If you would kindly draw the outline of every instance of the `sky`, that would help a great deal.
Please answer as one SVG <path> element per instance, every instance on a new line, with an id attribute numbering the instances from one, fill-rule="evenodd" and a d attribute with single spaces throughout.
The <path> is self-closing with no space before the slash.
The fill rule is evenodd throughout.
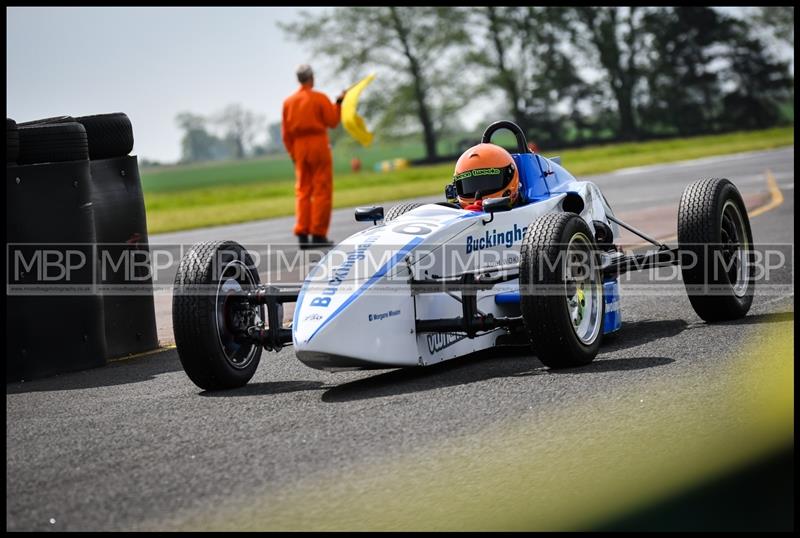
<path id="1" fill-rule="evenodd" d="M 178 112 L 187 111 L 203 115 L 213 114 L 231 103 L 238 103 L 274 122 L 280 121 L 282 100 L 298 88 L 294 72 L 299 63 L 315 64 L 309 50 L 288 39 L 275 23 L 297 20 L 301 12 L 331 8 L 315 7 L 299 8 L 273 7 L 247 8 L 177 8 L 7 7 L 7 116 L 19 122 L 60 115 L 78 116 L 124 111 L 132 121 L 135 141 L 134 154 L 152 160 L 171 163 L 179 158 L 181 132 L 173 119 Z M 317 69 L 316 87 L 333 98 L 343 89 L 326 77 L 323 69 Z"/>

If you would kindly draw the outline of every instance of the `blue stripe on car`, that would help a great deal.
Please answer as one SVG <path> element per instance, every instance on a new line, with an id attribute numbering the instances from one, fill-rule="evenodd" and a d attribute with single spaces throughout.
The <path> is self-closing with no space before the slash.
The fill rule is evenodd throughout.
<path id="1" fill-rule="evenodd" d="M 298 295 L 296 302 L 296 307 L 294 313 L 292 325 L 292 329 L 293 343 L 296 343 L 295 337 L 299 319 L 299 313 L 301 308 L 305 293 L 313 277 L 321 267 L 321 262 L 315 266 L 307 276 Z"/>
<path id="2" fill-rule="evenodd" d="M 317 333 L 358 297 L 376 282 L 405 257 L 405 255 L 423 241 L 423 237 L 415 237 L 398 251 L 366 282 L 355 292 L 342 303 L 328 318 L 323 321 L 305 342 L 310 342 Z"/>

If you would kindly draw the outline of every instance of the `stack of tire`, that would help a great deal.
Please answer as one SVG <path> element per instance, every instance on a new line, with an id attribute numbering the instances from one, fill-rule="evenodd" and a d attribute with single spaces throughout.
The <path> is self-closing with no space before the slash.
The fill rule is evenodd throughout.
<path id="1" fill-rule="evenodd" d="M 122 113 L 80 117 L 61 116 L 17 124 L 7 118 L 7 241 L 9 250 L 7 273 L 10 281 L 7 306 L 7 382 L 104 365 L 108 359 L 158 347 L 149 263 L 149 250 L 144 206 L 136 156 L 129 156 L 134 144 L 130 119 Z M 60 280 L 41 270 L 48 259 L 59 261 L 70 271 L 57 270 Z M 80 267 L 72 268 L 69 260 L 80 260 L 83 253 L 86 261 Z M 126 262 L 129 254 L 137 263 Z"/>

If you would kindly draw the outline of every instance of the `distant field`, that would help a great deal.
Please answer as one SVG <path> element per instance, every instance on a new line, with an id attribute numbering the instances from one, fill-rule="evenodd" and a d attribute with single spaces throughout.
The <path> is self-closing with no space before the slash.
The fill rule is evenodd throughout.
<path id="1" fill-rule="evenodd" d="M 142 179 L 145 192 L 173 192 L 211 186 L 256 183 L 275 180 L 279 181 L 294 177 L 293 166 L 287 155 L 283 154 L 244 161 L 229 161 L 150 168 L 143 171 Z M 375 143 L 368 148 L 358 147 L 348 139 L 338 142 L 333 152 L 335 174 L 351 173 L 351 158 L 356 157 L 362 160 L 362 171 L 372 171 L 375 163 L 396 158 L 416 159 L 424 157 L 424 150 L 419 140 L 415 139 L 404 142 L 386 143 Z M 439 151 L 443 154 L 453 153 L 455 149 L 454 142 L 445 141 L 439 144 Z"/>
<path id="2" fill-rule="evenodd" d="M 246 161 L 166 167 L 142 170 L 149 234 L 289 215 L 294 213 L 294 177 L 291 160 L 280 156 Z M 794 144 L 794 127 L 790 126 L 760 131 L 739 132 L 731 134 L 596 146 L 570 150 L 546 152 L 546 156 L 561 155 L 565 167 L 577 177 L 611 171 L 622 168 L 785 146 Z M 442 193 L 452 174 L 454 163 L 417 167 L 384 173 L 372 171 L 372 163 L 378 160 L 399 157 L 415 158 L 419 146 L 410 142 L 406 145 L 380 146 L 363 150 L 344 145 L 334 151 L 334 207 L 344 207 L 381 201 Z M 360 153 L 365 166 L 360 173 L 350 172 L 350 157 Z"/>

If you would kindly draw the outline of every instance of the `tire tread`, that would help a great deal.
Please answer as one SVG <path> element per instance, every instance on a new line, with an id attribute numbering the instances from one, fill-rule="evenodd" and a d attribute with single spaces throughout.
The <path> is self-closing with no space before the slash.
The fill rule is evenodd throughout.
<path id="1" fill-rule="evenodd" d="M 678 219 L 678 241 L 681 249 L 695 254 L 697 260 L 706 260 L 704 256 L 705 248 L 701 245 L 718 244 L 721 239 L 718 221 L 728 192 L 738 206 L 745 221 L 748 237 L 752 246 L 752 235 L 745 205 L 738 190 L 732 182 L 724 178 L 705 178 L 694 182 L 686 187 L 679 202 Z M 708 283 L 717 285 L 728 282 L 713 281 L 707 273 L 705 262 L 701 261 L 693 267 L 682 267 L 682 273 L 692 307 L 701 318 L 708 322 L 736 319 L 745 315 L 751 305 L 754 282 L 751 280 L 748 292 L 742 301 L 734 297 L 732 291 L 730 296 L 695 293 L 688 288 Z"/>
<path id="2" fill-rule="evenodd" d="M 230 248 L 243 248 L 236 243 L 231 241 L 209 241 L 196 244 L 185 254 L 181 260 L 174 284 L 172 310 L 174 335 L 179 357 L 186 373 L 197 386 L 206 390 L 215 390 L 239 387 L 247 383 L 254 373 L 259 361 L 259 356 L 255 357 L 248 370 L 252 370 L 248 376 L 233 377 L 225 375 L 225 370 L 220 370 L 217 363 L 219 359 L 213 352 L 218 349 L 216 334 L 203 322 L 211 317 L 213 306 L 207 295 L 187 293 L 192 286 L 199 285 L 207 286 L 213 283 L 214 275 L 210 272 L 213 268 L 211 262 L 219 249 L 224 246 Z M 248 255 L 246 259 L 251 262 Z M 256 283 L 258 278 L 256 270 Z"/>
<path id="3" fill-rule="evenodd" d="M 390 222 L 394 220 L 403 214 L 407 213 L 407 212 L 427 204 L 415 202 L 411 202 L 407 203 L 398 204 L 392 207 L 386 214 L 384 218 L 384 222 Z"/>
<path id="4" fill-rule="evenodd" d="M 602 334 L 598 335 L 597 340 L 586 353 L 569 353 L 576 348 L 566 338 L 571 337 L 577 340 L 577 336 L 572 333 L 568 336 L 561 321 L 563 314 L 562 307 L 556 303 L 562 298 L 551 295 L 541 295 L 534 293 L 522 293 L 520 303 L 523 316 L 523 322 L 537 357 L 547 366 L 553 368 L 563 368 L 583 365 L 591 362 L 596 354 Z M 520 252 L 520 285 L 555 284 L 562 282 L 561 275 L 548 271 L 542 272 L 544 279 L 531 283 L 532 275 L 540 274 L 540 260 L 545 259 L 557 259 L 560 253 L 566 227 L 574 219 L 579 219 L 587 229 L 585 231 L 591 242 L 591 234 L 588 227 L 578 215 L 564 213 L 548 213 L 534 220 L 525 232 Z M 578 342 L 579 349 L 584 347 Z"/>

